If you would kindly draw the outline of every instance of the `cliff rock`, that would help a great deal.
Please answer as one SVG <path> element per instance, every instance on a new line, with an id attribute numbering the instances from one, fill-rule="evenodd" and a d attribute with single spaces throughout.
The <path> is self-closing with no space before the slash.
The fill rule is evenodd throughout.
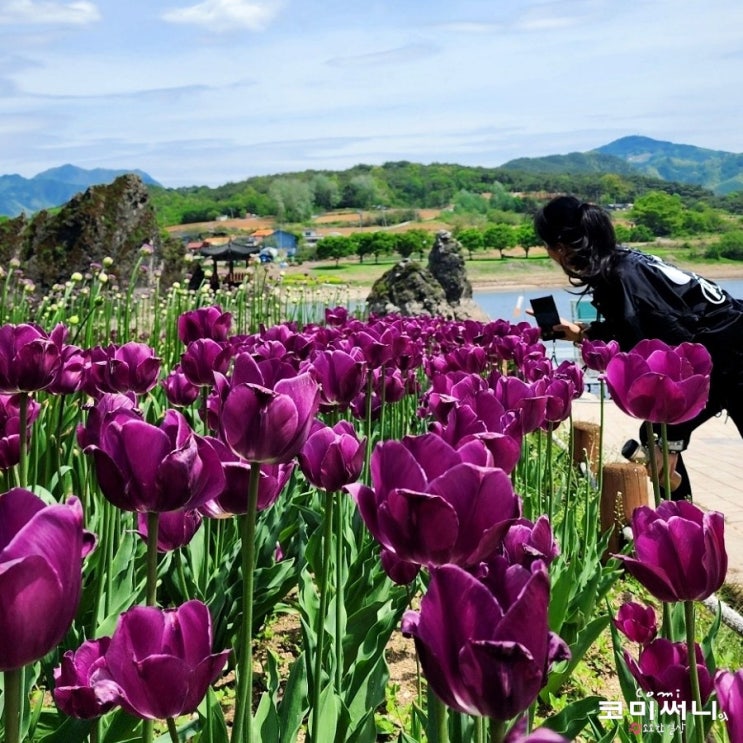
<path id="1" fill-rule="evenodd" d="M 128 280 L 142 244 L 149 243 L 157 251 L 160 246 L 159 232 L 153 207 L 150 203 L 147 188 L 139 176 L 128 174 L 117 178 L 111 185 L 93 186 L 75 196 L 55 214 L 42 210 L 30 218 L 20 217 L 0 224 L 0 259 L 5 265 L 10 258 L 18 258 L 25 275 L 41 289 L 66 281 L 74 271 L 87 271 L 91 263 L 99 263 L 108 255 L 114 260 L 112 269 L 122 283 Z"/>
<path id="2" fill-rule="evenodd" d="M 369 312 L 379 315 L 400 314 L 408 316 L 419 315 L 437 316 L 452 320 L 474 319 L 487 321 L 488 317 L 472 298 L 472 287 L 467 277 L 460 244 L 452 238 L 449 232 L 441 230 L 437 234 L 436 241 L 429 256 L 427 268 L 414 261 L 407 259 L 399 262 L 375 282 L 366 300 Z"/>

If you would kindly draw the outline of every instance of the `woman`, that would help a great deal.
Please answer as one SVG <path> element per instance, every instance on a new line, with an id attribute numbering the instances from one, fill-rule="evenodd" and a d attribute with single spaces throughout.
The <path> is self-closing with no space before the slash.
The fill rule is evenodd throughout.
<path id="1" fill-rule="evenodd" d="M 691 497 L 691 490 L 680 452 L 687 448 L 693 430 L 725 409 L 743 436 L 743 301 L 733 298 L 716 284 L 693 273 L 680 270 L 653 256 L 617 245 L 611 218 L 602 208 L 570 196 L 560 196 L 550 202 L 535 215 L 535 230 L 546 245 L 549 254 L 569 276 L 572 284 L 591 294 L 599 319 L 587 325 L 563 320 L 555 329 L 563 332 L 566 339 L 577 343 L 586 338 L 594 340 L 617 340 L 623 352 L 629 350 L 643 338 L 656 338 L 674 346 L 686 341 L 703 344 L 710 353 L 713 364 L 708 405 L 698 416 L 687 422 L 667 427 L 672 466 L 682 475 L 681 485 L 671 494 L 674 500 Z M 644 425 L 641 429 L 641 437 L 646 444 Z"/>

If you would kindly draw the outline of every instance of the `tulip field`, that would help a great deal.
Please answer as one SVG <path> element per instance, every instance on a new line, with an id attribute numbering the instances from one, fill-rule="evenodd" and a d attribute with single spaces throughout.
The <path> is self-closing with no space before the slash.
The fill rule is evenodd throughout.
<path id="1" fill-rule="evenodd" d="M 179 286 L 134 289 L 146 251 L 133 274 L 119 284 L 108 261 L 39 297 L 15 264 L 0 279 L 0 661 L 3 741 L 46 743 L 177 743 L 364 743 L 378 740 L 411 743 L 743 740 L 743 671 L 724 664 L 731 655 L 719 617 L 697 617 L 696 605 L 722 588 L 727 570 L 723 517 L 686 502 L 659 501 L 661 478 L 654 472 L 655 506 L 637 509 L 632 520 L 633 542 L 611 557 L 599 525 L 599 484 L 572 463 L 571 404 L 582 392 L 585 366 L 600 374 L 601 390 L 637 419 L 664 425 L 693 417 L 707 401 L 711 361 L 702 346 L 646 341 L 624 354 L 614 344 L 584 341 L 580 363 L 554 363 L 532 324 L 354 315 L 338 294 L 286 289 L 266 271 L 229 290 L 191 292 Z M 608 644 L 615 664 L 609 693 L 576 694 L 573 680 L 598 642 Z M 398 710 L 386 655 L 391 641 L 404 643 L 416 666 L 415 699 Z M 276 633 L 293 627 L 290 653 L 279 653 Z"/>

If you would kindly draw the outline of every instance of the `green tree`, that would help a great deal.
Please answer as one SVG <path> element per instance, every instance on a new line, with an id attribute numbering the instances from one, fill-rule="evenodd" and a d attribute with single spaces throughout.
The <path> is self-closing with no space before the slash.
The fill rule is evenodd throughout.
<path id="1" fill-rule="evenodd" d="M 498 223 L 487 226 L 483 233 L 483 238 L 485 246 L 499 251 L 500 259 L 504 259 L 504 251 L 515 246 L 516 240 L 516 234 L 514 230 L 509 224 Z"/>
<path id="2" fill-rule="evenodd" d="M 724 234 L 720 239 L 717 245 L 719 256 L 725 258 L 738 261 L 743 260 L 743 231 L 737 230 Z"/>
<path id="3" fill-rule="evenodd" d="M 484 247 L 483 233 L 478 228 L 464 228 L 455 235 L 457 239 L 468 252 L 470 260 L 473 260 L 473 255 L 475 251 L 480 250 Z"/>
<path id="4" fill-rule="evenodd" d="M 359 258 L 359 263 L 363 263 L 365 255 L 369 255 L 373 252 L 374 242 L 373 233 L 367 232 L 358 232 L 352 234 L 350 237 L 354 245 L 354 252 Z"/>
<path id="5" fill-rule="evenodd" d="M 337 267 L 340 259 L 354 254 L 355 250 L 355 246 L 352 240 L 346 236 L 328 236 L 320 239 L 315 246 L 316 256 L 319 260 L 334 259 Z"/>
<path id="6" fill-rule="evenodd" d="M 310 183 L 313 195 L 314 204 L 321 209 L 326 211 L 331 210 L 339 204 L 341 198 L 340 189 L 337 180 L 324 174 L 317 174 L 312 179 Z"/>
<path id="7" fill-rule="evenodd" d="M 416 252 L 423 260 L 423 254 L 432 246 L 432 237 L 430 233 L 420 229 L 415 229 L 395 234 L 395 251 L 404 258 L 408 258 Z"/>
<path id="8" fill-rule="evenodd" d="M 276 202 L 277 216 L 280 221 L 297 222 L 305 221 L 312 215 L 313 194 L 309 184 L 296 178 L 278 178 L 272 182 L 269 192 L 271 197 Z"/>
<path id="9" fill-rule="evenodd" d="M 474 214 L 486 215 L 488 208 L 488 203 L 484 197 L 480 194 L 471 192 L 464 190 L 460 190 L 454 197 L 453 204 L 455 213 Z"/>
<path id="10" fill-rule="evenodd" d="M 368 209 L 381 201 L 381 188 L 373 176 L 369 174 L 364 174 L 352 177 L 344 189 L 342 201 L 344 206 Z"/>
<path id="11" fill-rule="evenodd" d="M 541 241 L 535 232 L 533 224 L 530 222 L 526 222 L 517 229 L 517 244 L 521 246 L 524 250 L 526 259 L 528 258 L 530 249 L 541 244 Z"/>
<path id="12" fill-rule="evenodd" d="M 371 251 L 375 258 L 375 263 L 378 263 L 380 255 L 386 255 L 390 254 L 394 251 L 396 239 L 393 233 L 382 231 L 378 231 L 373 233 L 372 232 Z"/>
<path id="13" fill-rule="evenodd" d="M 684 209 L 683 204 L 679 196 L 657 191 L 651 191 L 636 199 L 632 211 L 632 217 L 637 225 L 647 227 L 656 236 L 667 236 L 681 233 L 684 217 L 683 213 Z"/>

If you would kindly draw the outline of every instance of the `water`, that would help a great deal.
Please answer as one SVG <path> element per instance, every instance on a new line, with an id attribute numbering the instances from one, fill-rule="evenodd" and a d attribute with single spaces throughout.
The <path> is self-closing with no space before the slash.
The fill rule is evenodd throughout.
<path id="1" fill-rule="evenodd" d="M 491 319 L 504 319 L 513 322 L 526 321 L 534 323 L 533 318 L 524 311 L 530 306 L 529 299 L 549 295 L 553 295 L 559 312 L 562 317 L 569 319 L 573 318 L 572 304 L 580 298 L 569 285 L 500 291 L 474 292 L 473 298 Z M 743 298 L 743 279 L 720 279 L 715 282 L 730 293 L 734 297 Z M 590 297 L 584 297 L 581 303 L 590 304 Z"/>

